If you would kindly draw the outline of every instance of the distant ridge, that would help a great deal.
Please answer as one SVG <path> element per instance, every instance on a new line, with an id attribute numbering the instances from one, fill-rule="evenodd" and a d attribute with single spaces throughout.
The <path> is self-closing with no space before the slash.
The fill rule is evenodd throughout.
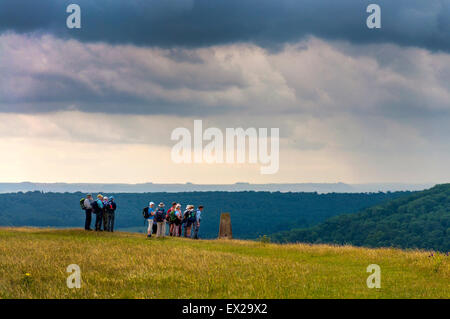
<path id="1" fill-rule="evenodd" d="M 432 187 L 433 184 L 378 183 L 370 184 L 356 184 L 334 183 L 288 183 L 256 184 L 246 183 L 224 184 L 196 184 L 190 183 L 166 184 L 144 183 L 139 184 L 109 183 L 44 183 L 22 182 L 20 183 L 0 183 L 0 193 L 26 192 L 31 191 L 58 192 L 58 193 L 71 192 L 95 192 L 126 193 L 167 192 L 219 191 L 249 191 L 290 192 L 343 193 L 401 191 L 412 191 L 423 190 Z"/>

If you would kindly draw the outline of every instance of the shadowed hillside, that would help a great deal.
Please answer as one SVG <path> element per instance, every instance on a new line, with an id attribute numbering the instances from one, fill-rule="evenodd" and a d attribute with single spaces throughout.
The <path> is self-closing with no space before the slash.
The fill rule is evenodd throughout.
<path id="1" fill-rule="evenodd" d="M 306 229 L 300 229 L 278 233 L 271 236 L 275 241 L 285 242 L 329 243 L 373 247 L 389 247 L 433 249 L 445 252 L 450 252 L 450 184 L 442 184 L 428 190 L 414 193 L 367 209 L 359 213 L 336 216 L 316 226 Z"/>

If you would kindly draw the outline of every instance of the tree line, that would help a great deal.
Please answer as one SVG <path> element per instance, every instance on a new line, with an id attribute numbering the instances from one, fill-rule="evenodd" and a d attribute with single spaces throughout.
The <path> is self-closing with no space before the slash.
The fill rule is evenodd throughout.
<path id="1" fill-rule="evenodd" d="M 305 229 L 297 229 L 273 234 L 271 239 L 277 242 L 298 242 L 344 244 L 371 247 L 387 247 L 410 248 L 431 249 L 446 252 L 450 252 L 450 184 L 443 184 L 424 191 L 413 193 L 391 201 L 368 208 L 358 213 L 335 216 L 315 226 Z"/>
<path id="2" fill-rule="evenodd" d="M 233 232 L 234 238 L 252 239 L 282 231 L 312 226 L 331 217 L 345 213 L 354 213 L 366 208 L 404 195 L 409 192 L 375 193 L 331 193 L 327 194 L 309 193 L 301 193 L 261 192 L 247 191 L 245 192 L 193 192 L 171 193 L 115 193 L 106 195 L 114 195 L 117 204 L 116 223 L 118 230 L 126 230 L 144 232 L 146 228 L 142 214 L 142 210 L 150 201 L 167 203 L 178 202 L 184 205 L 191 204 L 196 206 L 201 205 L 205 206 L 202 221 L 201 238 L 217 238 L 219 224 L 220 212 L 227 212 L 231 214 Z M 82 193 L 47 193 L 36 191 L 35 192 L 0 194 L 0 225 L 7 226 L 74 227 L 84 227 L 84 212 L 80 209 L 79 200 L 86 195 Z"/>

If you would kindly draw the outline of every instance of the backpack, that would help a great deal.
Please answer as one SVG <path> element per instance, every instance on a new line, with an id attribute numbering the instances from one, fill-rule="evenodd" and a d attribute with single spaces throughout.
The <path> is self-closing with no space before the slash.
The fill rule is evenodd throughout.
<path id="1" fill-rule="evenodd" d="M 158 208 L 155 215 L 156 222 L 163 222 L 166 216 L 165 217 L 165 212 L 163 208 Z"/>
<path id="2" fill-rule="evenodd" d="M 188 221 L 189 217 L 189 211 L 187 210 L 183 212 L 183 217 L 182 222 L 185 223 Z"/>
<path id="3" fill-rule="evenodd" d="M 142 212 L 144 218 L 147 219 L 150 217 L 149 211 L 149 207 L 145 207 Z"/>
<path id="4" fill-rule="evenodd" d="M 165 218 L 167 222 L 170 222 L 170 214 L 172 211 L 172 207 L 167 210 Z"/>
<path id="5" fill-rule="evenodd" d="M 196 211 L 194 210 L 192 210 L 190 211 L 188 217 L 189 215 L 188 220 L 191 222 L 195 222 L 196 220 Z"/>
<path id="6" fill-rule="evenodd" d="M 97 213 L 98 209 L 99 211 L 99 206 L 97 201 L 93 201 L 91 204 L 92 210 L 93 208 L 94 213 Z"/>
<path id="7" fill-rule="evenodd" d="M 175 210 L 171 210 L 169 214 L 169 219 L 171 222 L 175 222 L 177 218 L 176 214 L 175 216 L 176 211 Z"/>
<path id="8" fill-rule="evenodd" d="M 81 198 L 80 201 L 80 206 L 82 210 L 86 210 L 86 208 L 84 204 L 85 198 Z"/>

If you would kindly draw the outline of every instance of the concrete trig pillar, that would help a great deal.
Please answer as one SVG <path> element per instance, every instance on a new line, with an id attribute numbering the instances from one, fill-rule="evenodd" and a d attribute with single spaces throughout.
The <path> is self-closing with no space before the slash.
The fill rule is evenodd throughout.
<path id="1" fill-rule="evenodd" d="M 222 213 L 220 218 L 219 235 L 219 239 L 232 239 L 232 235 L 231 218 L 229 213 Z"/>

